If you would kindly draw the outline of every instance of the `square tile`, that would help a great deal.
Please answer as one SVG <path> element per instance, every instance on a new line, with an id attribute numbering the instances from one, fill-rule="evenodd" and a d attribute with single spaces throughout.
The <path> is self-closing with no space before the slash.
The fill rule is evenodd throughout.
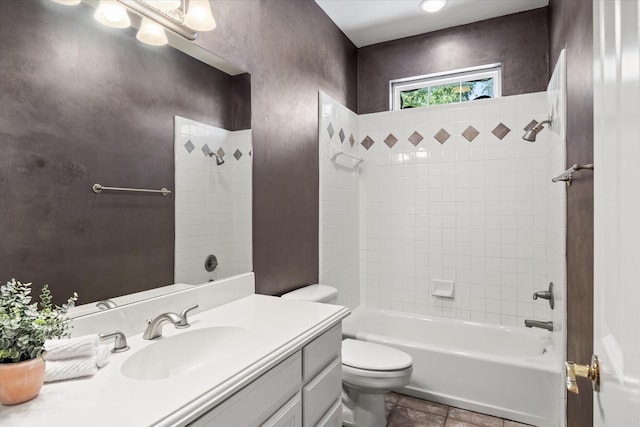
<path id="1" fill-rule="evenodd" d="M 387 420 L 387 427 L 413 427 L 417 426 L 424 427 L 444 427 L 445 423 L 445 417 L 426 413 L 409 408 L 398 406 L 392 407 L 392 409 Z"/>
<path id="2" fill-rule="evenodd" d="M 538 124 L 538 122 L 534 119 L 535 120 L 531 120 L 523 129 L 523 130 L 528 131 L 531 129 L 535 128 Z"/>
<path id="3" fill-rule="evenodd" d="M 495 136 L 501 140 L 511 131 L 507 126 L 502 123 L 499 123 L 493 130 L 492 132 Z"/>
<path id="4" fill-rule="evenodd" d="M 242 158 L 242 154 L 238 149 L 233 153 L 233 157 L 237 160 L 240 160 L 241 156 Z"/>
<path id="5" fill-rule="evenodd" d="M 226 153 L 225 152 L 221 146 L 217 151 L 218 152 L 216 152 L 219 157 L 222 158 L 224 157 Z"/>
<path id="6" fill-rule="evenodd" d="M 393 134 L 389 134 L 385 139 L 384 142 L 389 148 L 391 148 L 396 144 L 398 140 Z"/>
<path id="7" fill-rule="evenodd" d="M 327 131 L 329 135 L 330 139 L 332 138 L 335 132 L 334 128 L 331 122 L 330 122 L 327 128 Z"/>
<path id="8" fill-rule="evenodd" d="M 374 141 L 368 136 L 366 136 L 361 143 L 361 144 L 365 149 L 369 150 L 374 143 Z"/>
<path id="9" fill-rule="evenodd" d="M 450 418 L 446 418 L 446 422 L 444 427 L 479 427 L 477 425 L 458 420 Z"/>
<path id="10" fill-rule="evenodd" d="M 475 426 L 486 427 L 504 427 L 504 422 L 502 419 L 487 415 L 465 410 L 451 407 L 448 414 L 448 418 L 459 421 L 472 424 Z"/>
<path id="11" fill-rule="evenodd" d="M 479 135 L 479 131 L 478 131 L 472 126 L 468 126 L 462 134 L 462 136 L 470 142 L 471 142 Z"/>
<path id="12" fill-rule="evenodd" d="M 194 144 L 190 141 L 192 140 L 188 140 L 184 145 L 185 149 L 188 151 L 189 155 L 195 148 Z"/>
<path id="13" fill-rule="evenodd" d="M 205 143 L 202 147 L 201 150 L 205 156 L 210 157 L 211 157 L 212 151 L 208 145 L 208 144 Z"/>
<path id="14" fill-rule="evenodd" d="M 351 134 L 349 138 L 350 145 L 353 147 L 355 143 L 355 138 L 353 134 Z"/>
<path id="15" fill-rule="evenodd" d="M 441 128 L 434 136 L 434 137 L 439 143 L 444 144 L 450 137 L 450 135 L 445 129 Z"/>
<path id="16" fill-rule="evenodd" d="M 396 405 L 410 408 L 424 412 L 438 415 L 446 417 L 450 408 L 446 405 L 412 397 L 403 395 L 397 395 L 395 403 Z"/>
<path id="17" fill-rule="evenodd" d="M 345 134 L 343 130 L 344 129 L 340 129 L 339 134 L 338 133 L 339 137 L 339 138 L 341 142 L 342 143 L 343 143 L 345 139 Z"/>
<path id="18" fill-rule="evenodd" d="M 416 146 L 424 139 L 422 135 L 416 131 L 415 130 L 409 138 L 408 137 L 409 142 L 415 146 Z"/>

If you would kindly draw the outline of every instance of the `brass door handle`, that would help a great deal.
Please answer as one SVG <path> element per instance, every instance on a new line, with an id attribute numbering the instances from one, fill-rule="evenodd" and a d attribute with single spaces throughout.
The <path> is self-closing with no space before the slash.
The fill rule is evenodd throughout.
<path id="1" fill-rule="evenodd" d="M 571 361 L 565 361 L 566 377 L 566 384 L 567 390 L 578 395 L 579 390 L 576 377 L 582 377 L 591 379 L 594 391 L 599 392 L 600 388 L 600 366 L 598 358 L 596 355 L 592 355 L 591 361 L 591 365 L 585 365 L 577 364 Z"/>

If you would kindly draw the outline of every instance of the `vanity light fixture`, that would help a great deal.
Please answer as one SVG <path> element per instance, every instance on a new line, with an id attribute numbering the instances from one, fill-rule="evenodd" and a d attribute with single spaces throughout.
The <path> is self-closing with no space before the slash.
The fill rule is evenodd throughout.
<path id="1" fill-rule="evenodd" d="M 142 42 L 154 46 L 159 46 L 166 45 L 168 41 L 166 34 L 162 26 L 146 17 L 142 19 L 141 24 L 136 36 L 137 39 Z"/>
<path id="2" fill-rule="evenodd" d="M 211 31 L 217 26 L 210 7 L 209 0 L 190 0 L 188 9 L 184 20 L 184 24 L 197 31 Z"/>
<path id="3" fill-rule="evenodd" d="M 115 0 L 101 0 L 94 14 L 94 18 L 100 23 L 113 28 L 128 28 L 131 24 L 129 16 L 125 7 L 120 3 Z"/>
<path id="4" fill-rule="evenodd" d="M 105 25 L 116 28 L 128 28 L 131 24 L 128 11 L 143 18 L 136 38 L 145 43 L 157 46 L 167 44 L 167 35 L 163 32 L 167 29 L 191 41 L 196 39 L 199 31 L 211 31 L 217 26 L 211 10 L 210 0 L 100 0 L 94 16 L 96 20 Z M 68 5 L 81 4 L 81 0 L 51 0 L 57 3 Z"/>
<path id="5" fill-rule="evenodd" d="M 433 13 L 437 12 L 441 10 L 446 6 L 447 2 L 447 0 L 422 0 L 419 5 L 422 10 L 429 13 Z"/>

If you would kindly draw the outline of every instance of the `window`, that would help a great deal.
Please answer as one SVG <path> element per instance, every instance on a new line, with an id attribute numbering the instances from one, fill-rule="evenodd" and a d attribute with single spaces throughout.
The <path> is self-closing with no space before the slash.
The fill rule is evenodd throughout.
<path id="1" fill-rule="evenodd" d="M 394 80 L 390 81 L 390 109 L 395 110 L 453 103 L 457 103 L 486 98 L 495 98 L 501 96 L 501 64 L 492 64 L 484 66 L 456 70 L 440 73 Z"/>

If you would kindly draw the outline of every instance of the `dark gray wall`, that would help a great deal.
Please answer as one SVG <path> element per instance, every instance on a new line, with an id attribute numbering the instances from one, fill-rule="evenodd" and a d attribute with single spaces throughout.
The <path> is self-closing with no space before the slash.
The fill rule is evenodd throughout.
<path id="1" fill-rule="evenodd" d="M 58 302 L 78 290 L 81 303 L 172 283 L 174 258 L 174 198 L 155 195 L 93 194 L 91 184 L 155 188 L 174 186 L 173 115 L 179 115 L 226 128 L 247 124 L 246 117 L 233 118 L 229 100 L 234 99 L 230 77 L 171 48 L 151 48 L 136 41 L 134 30 L 113 30 L 97 24 L 88 6 L 64 7 L 47 0 L 0 1 L 0 209 L 0 281 L 13 277 L 39 285 L 49 283 Z"/>
<path id="2" fill-rule="evenodd" d="M 356 48 L 335 26 L 313 0 L 214 0 L 211 5 L 218 24 L 216 31 L 202 34 L 198 41 L 201 45 L 249 71 L 252 78 L 252 133 L 254 152 L 253 185 L 253 249 L 257 291 L 264 294 L 277 294 L 318 280 L 318 248 L 319 194 L 318 169 L 318 90 L 324 91 L 353 110 L 356 106 Z"/>
<path id="3" fill-rule="evenodd" d="M 502 63 L 502 94 L 505 96 L 546 90 L 548 82 L 548 15 L 547 7 L 496 18 L 365 47 L 358 50 L 358 113 L 367 113 L 389 110 L 389 80 L 439 72 L 499 62 Z"/>
<path id="4" fill-rule="evenodd" d="M 553 67 L 562 48 L 567 48 L 567 165 L 593 163 L 593 2 L 581 0 L 550 0 L 550 51 Z M 568 327 L 567 358 L 580 363 L 587 363 L 590 359 L 593 349 L 592 343 L 593 329 L 593 207 L 593 173 L 576 175 L 571 187 L 567 188 L 567 323 Z M 586 392 L 578 395 L 568 393 L 568 427 L 587 427 L 592 425 L 592 393 Z"/>
<path id="5" fill-rule="evenodd" d="M 134 30 L 112 30 L 96 24 L 86 6 L 65 8 L 48 0 L 0 1 L 0 139 L 2 154 L 0 158 L 0 231 L 4 240 L 0 250 L 0 273 L 76 290 L 79 280 L 92 288 L 82 295 L 85 301 L 172 282 L 173 276 L 173 200 L 155 196 L 95 195 L 88 190 L 95 181 L 106 185 L 143 186 L 173 185 L 173 114 L 178 114 L 212 124 L 241 128 L 247 125 L 247 114 L 253 115 L 254 172 L 253 235 L 257 291 L 274 295 L 318 280 L 318 203 L 317 90 L 323 90 L 355 111 L 356 105 L 356 49 L 312 0 L 215 0 L 211 2 L 218 26 L 214 32 L 202 33 L 198 43 L 250 72 L 253 76 L 235 79 L 230 93 L 220 85 L 225 79 L 201 64 L 169 48 L 158 50 L 137 43 Z M 235 114 L 229 123 L 228 111 L 219 108 L 227 98 Z M 252 102 L 249 106 L 242 100 L 251 85 Z"/>

